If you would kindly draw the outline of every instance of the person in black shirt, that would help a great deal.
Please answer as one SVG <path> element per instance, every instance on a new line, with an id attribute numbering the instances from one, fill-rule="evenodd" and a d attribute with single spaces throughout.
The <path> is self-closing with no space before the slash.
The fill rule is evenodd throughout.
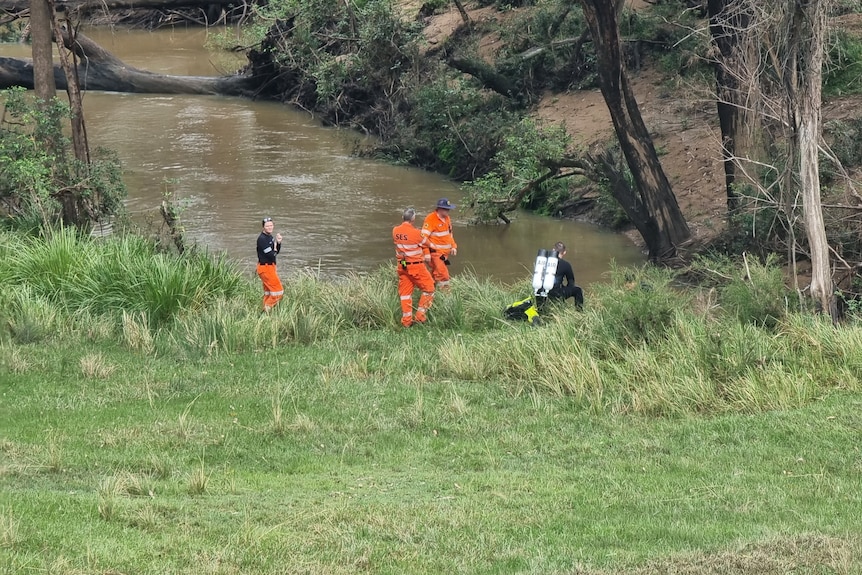
<path id="1" fill-rule="evenodd" d="M 276 270 L 276 256 L 281 250 L 282 236 L 279 232 L 273 236 L 274 224 L 270 216 L 262 219 L 262 231 L 257 240 L 257 255 L 258 259 L 257 272 L 262 281 L 264 293 L 263 300 L 263 310 L 268 313 L 283 296 L 284 292 L 282 284 Z"/>
<path id="2" fill-rule="evenodd" d="M 583 290 L 575 284 L 573 270 L 571 264 L 563 258 L 566 254 L 566 246 L 561 242 L 557 242 L 554 247 L 557 253 L 558 261 L 555 279 L 554 286 L 548 293 L 548 299 L 560 299 L 564 300 L 573 297 L 578 308 L 582 308 L 584 301 Z"/>

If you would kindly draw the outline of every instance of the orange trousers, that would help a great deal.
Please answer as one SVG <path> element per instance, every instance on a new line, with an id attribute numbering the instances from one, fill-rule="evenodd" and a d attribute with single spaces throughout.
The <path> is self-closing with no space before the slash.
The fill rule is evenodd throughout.
<path id="1" fill-rule="evenodd" d="M 450 286 L 450 276 L 448 268 L 440 257 L 440 253 L 431 254 L 431 260 L 430 264 L 431 268 L 431 273 L 436 284 L 441 289 L 448 290 Z"/>
<path id="2" fill-rule="evenodd" d="M 263 303 L 264 311 L 269 311 L 272 307 L 276 305 L 283 296 L 284 292 L 282 284 L 276 269 L 276 265 L 263 265 L 259 263 L 256 270 L 258 275 L 262 281 L 264 293 L 263 298 Z"/>
<path id="3" fill-rule="evenodd" d="M 434 295 L 434 280 L 423 262 L 415 262 L 406 266 L 398 265 L 398 272 L 399 283 L 398 287 L 402 314 L 401 322 L 404 327 L 410 327 L 413 322 L 413 308 L 412 301 L 414 289 L 418 288 L 421 292 L 415 316 L 417 322 L 424 323 L 427 318 L 426 313 L 433 303 Z"/>

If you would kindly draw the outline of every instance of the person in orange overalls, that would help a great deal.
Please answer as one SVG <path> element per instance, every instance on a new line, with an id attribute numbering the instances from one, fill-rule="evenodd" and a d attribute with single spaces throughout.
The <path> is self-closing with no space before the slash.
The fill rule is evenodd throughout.
<path id="1" fill-rule="evenodd" d="M 402 313 L 401 322 L 404 327 L 410 327 L 414 323 L 413 310 L 413 292 L 417 287 L 421 292 L 414 320 L 421 325 L 427 321 L 426 311 L 432 306 L 435 291 L 434 282 L 425 264 L 430 260 L 430 255 L 427 245 L 427 240 L 414 225 L 415 217 L 415 209 L 409 208 L 403 212 L 403 220 L 401 224 L 393 228 L 392 236 L 394 242 L 397 261 L 397 270 L 399 282 L 398 288 Z"/>
<path id="2" fill-rule="evenodd" d="M 457 255 L 457 245 L 452 233 L 452 226 L 449 211 L 456 207 L 448 199 L 443 198 L 437 201 L 436 209 L 425 218 L 421 232 L 423 236 L 428 239 L 428 245 L 431 256 L 430 266 L 433 278 L 440 289 L 448 291 L 450 284 L 450 275 L 448 269 L 449 257 Z"/>
<path id="3" fill-rule="evenodd" d="M 274 224 L 272 218 L 267 217 L 262 219 L 262 231 L 257 240 L 257 252 L 258 262 L 256 270 L 262 281 L 264 293 L 263 298 L 263 312 L 269 312 L 283 296 L 284 290 L 276 269 L 276 256 L 281 250 L 282 236 L 279 232 L 273 237 Z"/>

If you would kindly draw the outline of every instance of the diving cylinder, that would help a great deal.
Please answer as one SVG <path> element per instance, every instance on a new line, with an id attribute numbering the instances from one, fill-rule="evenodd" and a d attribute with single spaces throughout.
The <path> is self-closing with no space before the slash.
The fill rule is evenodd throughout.
<path id="1" fill-rule="evenodd" d="M 539 249 L 537 257 L 535 261 L 534 272 L 532 281 L 532 285 L 535 295 L 538 295 L 542 288 L 543 284 L 544 272 L 547 261 L 547 251 L 544 249 Z"/>
<path id="2" fill-rule="evenodd" d="M 542 288 L 545 295 L 554 287 L 557 266 L 558 264 L 558 254 L 555 250 L 551 250 L 548 254 L 543 280 L 543 284 Z"/>

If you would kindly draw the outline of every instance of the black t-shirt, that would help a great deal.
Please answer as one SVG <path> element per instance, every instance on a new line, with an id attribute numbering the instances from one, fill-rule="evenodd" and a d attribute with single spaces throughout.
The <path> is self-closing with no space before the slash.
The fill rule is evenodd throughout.
<path id="1" fill-rule="evenodd" d="M 276 264 L 276 256 L 280 251 L 281 244 L 276 244 L 275 239 L 272 235 L 270 235 L 262 231 L 257 240 L 257 254 L 259 263 L 264 264 Z"/>

